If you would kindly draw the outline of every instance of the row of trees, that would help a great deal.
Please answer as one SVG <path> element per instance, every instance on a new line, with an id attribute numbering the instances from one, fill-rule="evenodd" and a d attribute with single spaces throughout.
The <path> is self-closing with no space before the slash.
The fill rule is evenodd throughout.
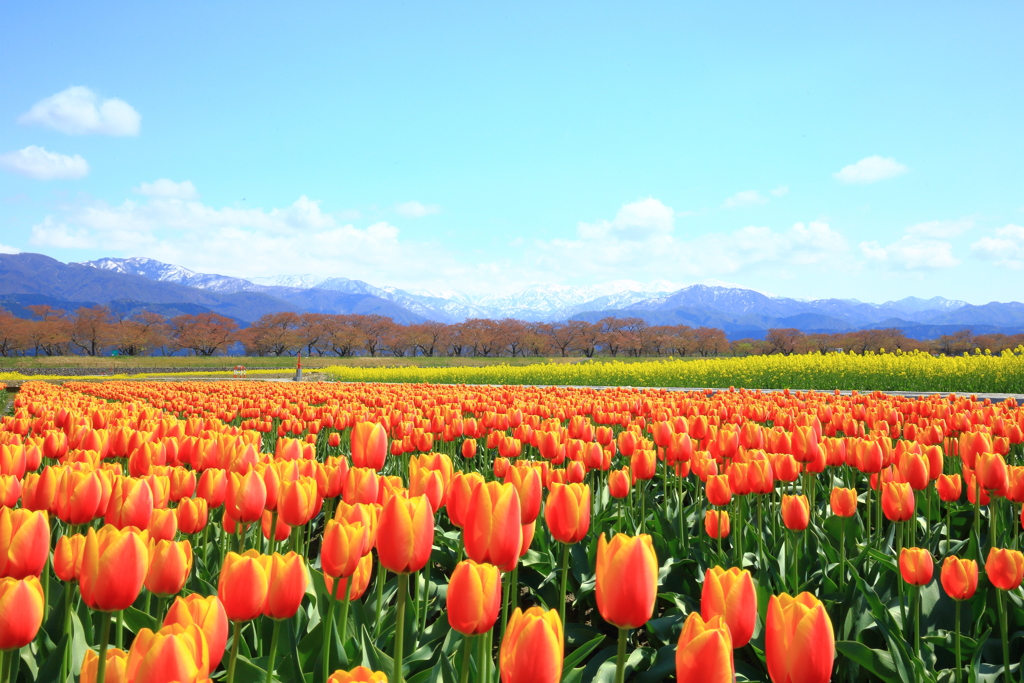
<path id="1" fill-rule="evenodd" d="M 919 349 L 950 355 L 981 348 L 997 352 L 1024 344 L 1024 335 L 990 335 L 974 337 L 968 330 L 927 342 L 912 341 L 897 329 L 869 330 L 832 334 L 806 334 L 794 329 L 771 329 L 764 340 L 743 339 L 730 342 L 719 328 L 678 325 L 649 325 L 639 318 L 605 318 L 597 322 L 532 323 L 513 319 L 472 319 L 456 324 L 433 322 L 403 325 L 381 315 L 342 315 L 282 312 L 265 315 L 243 330 L 232 319 L 213 313 L 187 314 L 168 318 L 153 312 L 118 314 L 103 305 L 80 309 L 71 313 L 46 305 L 29 306 L 33 319 L 23 319 L 0 309 L 0 356 L 34 355 L 171 355 L 181 352 L 204 356 L 227 353 L 254 356 L 310 355 L 359 356 L 555 356 L 668 357 L 771 354 L 787 354 L 839 350 L 859 353 Z"/>

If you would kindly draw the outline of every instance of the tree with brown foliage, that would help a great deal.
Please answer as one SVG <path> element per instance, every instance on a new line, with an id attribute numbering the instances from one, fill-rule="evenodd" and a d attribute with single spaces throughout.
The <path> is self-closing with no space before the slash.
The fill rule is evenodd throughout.
<path id="1" fill-rule="evenodd" d="M 181 348 L 190 350 L 199 356 L 211 356 L 221 351 L 225 352 L 238 338 L 238 326 L 233 319 L 211 312 L 195 314 L 185 314 L 174 317 L 170 320 L 171 336 Z"/>
<path id="2" fill-rule="evenodd" d="M 111 343 L 117 350 L 120 355 L 137 356 L 158 349 L 168 350 L 168 346 L 171 342 L 169 335 L 170 329 L 165 316 L 154 312 L 144 310 L 135 315 L 124 313 L 114 315 L 110 327 Z"/>

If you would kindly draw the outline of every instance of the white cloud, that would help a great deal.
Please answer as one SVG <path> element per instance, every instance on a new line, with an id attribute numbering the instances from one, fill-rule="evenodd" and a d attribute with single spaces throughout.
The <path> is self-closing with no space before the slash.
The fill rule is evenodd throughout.
<path id="1" fill-rule="evenodd" d="M 440 213 L 440 207 L 436 205 L 426 205 L 416 201 L 408 201 L 396 205 L 395 209 L 399 215 L 408 218 L 419 218 Z"/>
<path id="2" fill-rule="evenodd" d="M 89 166 L 85 159 L 79 155 L 68 156 L 48 151 L 41 147 L 31 145 L 21 150 L 0 154 L 0 168 L 33 178 L 42 180 L 63 179 L 77 179 L 86 176 L 89 171 Z"/>
<path id="3" fill-rule="evenodd" d="M 865 257 L 878 264 L 905 270 L 918 270 L 954 268 L 962 262 L 952 254 L 952 245 L 946 241 L 924 238 L 914 235 L 907 235 L 884 247 L 876 241 L 861 242 L 859 246 Z"/>
<path id="4" fill-rule="evenodd" d="M 142 182 L 138 188 L 134 188 L 133 191 L 139 194 L 154 197 L 182 199 L 194 199 L 199 196 L 195 187 L 191 181 L 187 180 L 179 183 L 166 178 L 162 178 L 150 183 Z"/>
<path id="5" fill-rule="evenodd" d="M 786 196 L 789 192 L 789 187 L 784 185 L 771 190 L 770 192 L 773 196 L 780 197 Z"/>
<path id="6" fill-rule="evenodd" d="M 996 266 L 1010 268 L 1016 270 L 1024 269 L 1024 226 L 1009 224 L 995 230 L 993 236 L 985 236 L 975 242 L 971 245 L 971 252 L 980 258 L 993 261 Z"/>
<path id="7" fill-rule="evenodd" d="M 48 215 L 41 223 L 33 226 L 29 243 L 35 246 L 74 249 L 84 249 L 96 247 L 97 243 L 85 229 L 70 229 L 66 224 L 58 222 Z"/>
<path id="8" fill-rule="evenodd" d="M 726 199 L 722 206 L 725 208 L 737 208 L 764 204 L 770 201 L 756 190 L 748 190 L 746 191 L 741 191 Z"/>
<path id="9" fill-rule="evenodd" d="M 965 219 L 957 221 L 932 221 L 924 222 L 909 226 L 904 230 L 908 234 L 927 238 L 940 239 L 949 239 L 960 235 L 974 227 L 974 222 L 970 220 Z"/>
<path id="10" fill-rule="evenodd" d="M 868 184 L 898 176 L 909 171 L 908 167 L 898 162 L 893 158 L 885 158 L 875 155 L 863 159 L 842 169 L 834 175 L 840 182 L 858 184 Z"/>
<path id="11" fill-rule="evenodd" d="M 69 134 L 95 134 L 115 136 L 134 136 L 139 134 L 141 116 L 133 107 L 121 99 L 111 98 L 102 100 L 96 93 L 84 86 L 74 86 L 39 101 L 18 119 L 19 123 L 45 126 Z"/>
<path id="12" fill-rule="evenodd" d="M 21 250 L 17 248 L 1 244 L 0 245 L 0 254 L 16 254 L 21 253 Z"/>
<path id="13" fill-rule="evenodd" d="M 579 223 L 576 230 L 582 239 L 601 239 L 608 238 L 632 241 L 642 241 L 657 237 L 669 237 L 674 229 L 674 210 L 656 199 L 649 197 L 622 206 L 612 221 L 603 220 L 593 224 Z"/>

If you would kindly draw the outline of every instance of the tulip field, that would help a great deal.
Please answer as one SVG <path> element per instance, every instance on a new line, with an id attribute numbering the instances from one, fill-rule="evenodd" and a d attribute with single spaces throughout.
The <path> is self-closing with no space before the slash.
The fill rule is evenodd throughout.
<path id="1" fill-rule="evenodd" d="M 684 391 L 436 384 L 110 381 L 24 384 L 0 424 L 0 683 L 58 681 L 153 683 L 234 682 L 574 683 L 762 681 L 766 683 L 1021 681 L 1024 670 L 1024 555 L 1020 551 L 1024 496 L 1024 413 L 1013 399 L 995 403 L 952 394 L 909 397 L 870 393 Z"/>

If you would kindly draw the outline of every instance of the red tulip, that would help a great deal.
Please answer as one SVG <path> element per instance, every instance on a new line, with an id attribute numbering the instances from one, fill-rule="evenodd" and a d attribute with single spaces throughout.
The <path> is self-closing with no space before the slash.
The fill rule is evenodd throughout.
<path id="1" fill-rule="evenodd" d="M 997 588 L 1004 590 L 1014 590 L 1020 585 L 1024 574 L 1024 555 L 1019 551 L 1009 549 L 991 548 L 985 564 L 985 570 L 991 583 Z"/>
<path id="2" fill-rule="evenodd" d="M 434 531 L 434 521 L 429 502 L 424 496 L 407 499 L 400 496 L 393 496 L 386 505 L 379 518 L 378 525 L 377 548 L 380 562 L 383 567 L 397 574 L 406 574 L 418 571 L 426 565 L 432 551 Z"/>
<path id="3" fill-rule="evenodd" d="M 17 579 L 40 575 L 49 556 L 50 534 L 48 516 L 45 512 L 22 509 L 12 510 L 8 508 L 0 508 L 0 577 L 11 577 Z"/>
<path id="4" fill-rule="evenodd" d="M 731 634 L 733 647 L 738 648 L 747 644 L 752 636 L 757 616 L 757 600 L 753 580 L 749 571 L 734 567 L 727 570 L 717 566 L 708 569 L 705 573 L 701 599 L 701 615 L 708 623 L 715 617 L 722 617 L 728 625 Z"/>
<path id="5" fill-rule="evenodd" d="M 514 485 L 489 482 L 477 487 L 470 502 L 464 530 L 464 542 L 467 556 L 476 562 L 493 564 L 505 571 L 510 571 L 517 563 L 522 542 L 522 527 L 519 497 Z"/>
<path id="6" fill-rule="evenodd" d="M 44 607 L 44 597 L 42 587 L 36 575 L 19 579 L 8 577 L 0 578 L 0 651 L 18 650 L 33 641 L 42 623 Z"/>
<path id="7" fill-rule="evenodd" d="M 510 617 L 500 648 L 499 665 L 502 683 L 557 683 L 561 680 L 563 661 L 564 644 L 563 627 L 556 610 L 546 611 L 539 607 L 531 607 L 525 613 L 517 607 Z"/>
<path id="8" fill-rule="evenodd" d="M 830 680 L 835 652 L 835 642 L 832 624 L 822 603 L 810 593 L 804 592 L 794 598 L 785 593 L 779 596 L 772 596 L 769 601 L 765 632 L 765 652 L 769 674 L 774 683 L 826 683 Z"/>
<path id="9" fill-rule="evenodd" d="M 940 574 L 940 580 L 946 593 L 955 600 L 967 600 L 975 595 L 979 578 L 977 562 L 971 559 L 961 559 L 955 556 L 948 556 L 944 562 Z"/>
<path id="10" fill-rule="evenodd" d="M 471 560 L 464 560 L 457 565 L 451 577 L 448 588 L 447 617 L 453 629 L 464 635 L 476 635 L 489 631 L 495 624 L 501 604 L 501 577 L 498 568 L 490 564 L 479 564 Z"/>
<path id="11" fill-rule="evenodd" d="M 617 533 L 609 544 L 604 534 L 600 534 L 596 562 L 595 592 L 599 611 L 604 619 L 619 628 L 639 628 L 651 618 L 657 596 L 658 564 L 651 537 L 645 534 L 633 537 Z"/>
<path id="12" fill-rule="evenodd" d="M 735 676 L 733 648 L 738 646 L 732 640 L 730 628 L 721 616 L 715 616 L 706 622 L 698 612 L 691 612 L 685 622 L 677 646 L 675 655 L 676 667 L 676 680 L 680 683 L 733 683 Z"/>
<path id="13" fill-rule="evenodd" d="M 589 486 L 582 484 L 564 484 L 554 486 L 548 495 L 545 510 L 545 520 L 551 534 L 557 541 L 568 544 L 577 543 L 585 537 L 590 527 L 591 504 Z"/>
<path id="14" fill-rule="evenodd" d="M 904 581 L 911 585 L 918 586 L 925 586 L 932 580 L 934 566 L 932 558 L 926 549 L 918 548 L 903 548 L 900 553 L 899 562 L 900 571 Z"/>
<path id="15" fill-rule="evenodd" d="M 705 530 L 709 537 L 717 539 L 727 537 L 730 532 L 730 526 L 729 515 L 727 511 L 707 510 L 705 514 L 704 521 Z"/>
<path id="16" fill-rule="evenodd" d="M 223 605 L 216 596 L 204 596 L 194 593 L 183 598 L 179 597 L 175 599 L 163 622 L 164 626 L 175 624 L 184 627 L 195 625 L 202 630 L 207 643 L 211 670 L 215 670 L 223 657 L 228 637 L 228 620 Z"/>
<path id="17" fill-rule="evenodd" d="M 805 495 L 782 495 L 781 511 L 783 522 L 787 529 L 794 531 L 802 531 L 806 529 L 809 523 L 809 504 Z"/>

